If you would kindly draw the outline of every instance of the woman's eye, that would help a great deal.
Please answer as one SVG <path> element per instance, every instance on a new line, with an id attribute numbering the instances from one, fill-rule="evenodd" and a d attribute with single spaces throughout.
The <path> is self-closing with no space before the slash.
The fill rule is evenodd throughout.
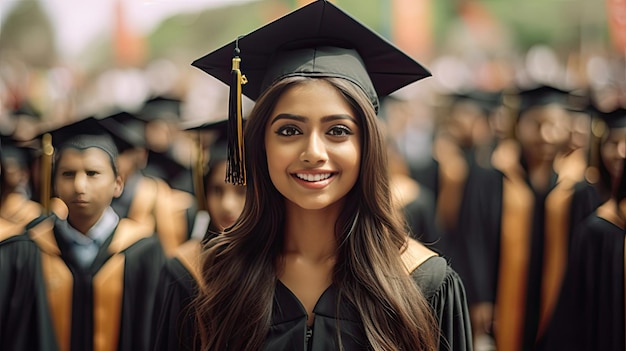
<path id="1" fill-rule="evenodd" d="M 277 134 L 281 136 L 290 136 L 297 135 L 301 134 L 300 130 L 293 126 L 283 126 L 276 131 Z"/>
<path id="2" fill-rule="evenodd" d="M 334 136 L 345 136 L 352 135 L 353 133 L 351 129 L 345 126 L 341 125 L 337 126 L 335 126 L 331 128 L 328 132 L 329 135 Z"/>
<path id="3" fill-rule="evenodd" d="M 95 176 L 99 173 L 96 171 L 88 171 L 85 173 L 89 176 Z"/>

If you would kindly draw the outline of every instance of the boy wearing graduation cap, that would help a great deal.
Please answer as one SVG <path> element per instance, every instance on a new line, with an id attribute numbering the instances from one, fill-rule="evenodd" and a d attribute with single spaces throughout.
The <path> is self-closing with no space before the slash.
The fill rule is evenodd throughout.
<path id="1" fill-rule="evenodd" d="M 27 232 L 41 249 L 45 285 L 57 342 L 60 350 L 148 350 L 149 330 L 155 291 L 159 271 L 164 261 L 164 255 L 159 242 L 151 229 L 142 224 L 118 216 L 110 206 L 112 199 L 121 193 L 123 184 L 116 165 L 117 149 L 111 137 L 94 118 L 90 117 L 50 132 L 54 147 L 53 186 L 55 193 L 68 207 L 67 220 L 52 216 Z"/>
<path id="2" fill-rule="evenodd" d="M 228 181 L 246 185 L 246 200 L 242 214 L 234 225 L 208 243 L 202 267 L 202 288 L 195 304 L 198 336 L 203 349 L 290 350 L 311 350 L 471 349 L 471 338 L 463 285 L 443 258 L 409 237 L 392 204 L 387 165 L 387 149 L 376 120 L 380 97 L 429 75 L 421 65 L 328 1 L 315 1 L 195 61 L 195 66 L 231 85 L 229 144 Z M 243 130 L 241 93 L 256 101 Z"/>
<path id="3" fill-rule="evenodd" d="M 478 211 L 465 234 L 459 237 L 460 251 L 457 268 L 468 288 L 473 328 L 477 334 L 494 332 L 497 349 L 516 350 L 534 349 L 537 340 L 545 330 L 552 313 L 564 271 L 571 233 L 580 219 L 576 217 L 580 211 L 575 208 L 584 204 L 575 197 L 575 186 L 583 177 L 585 168 L 568 148 L 570 133 L 569 92 L 553 86 L 541 85 L 518 92 L 519 102 L 515 131 L 516 139 L 501 143 L 494 152 L 492 160 L 497 171 L 490 180 L 476 189 L 479 196 L 475 207 Z"/>

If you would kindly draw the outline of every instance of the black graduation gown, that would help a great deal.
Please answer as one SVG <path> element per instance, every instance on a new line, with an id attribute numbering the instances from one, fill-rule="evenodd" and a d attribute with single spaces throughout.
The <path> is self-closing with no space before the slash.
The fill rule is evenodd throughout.
<path id="1" fill-rule="evenodd" d="M 163 252 L 157 237 L 153 233 L 127 219 L 122 219 L 113 233 L 101 247 L 93 263 L 87 268 L 82 268 L 76 261 L 65 238 L 54 229 L 54 220 L 46 220 L 30 230 L 29 234 L 42 250 L 42 262 L 49 304 L 57 340 L 61 350 L 83 351 L 94 350 L 148 350 L 150 339 L 150 327 L 159 272 L 165 260 Z"/>
<path id="2" fill-rule="evenodd" d="M 440 350 L 472 350 L 471 328 L 464 287 L 459 277 L 448 265 L 445 259 L 438 257 L 432 257 L 425 261 L 411 275 L 425 295 L 440 325 Z M 160 286 L 161 293 L 157 297 L 158 322 L 153 326 L 154 336 L 153 350 L 193 350 L 194 345 L 198 347 L 198 340 L 194 340 L 193 313 L 186 308 L 195 295 L 197 284 L 188 260 L 178 256 L 169 260 L 161 275 Z M 316 317 L 313 341 L 313 350 L 335 350 L 336 319 L 340 321 L 345 351 L 365 349 L 363 344 L 367 341 L 356 311 L 346 304 L 342 304 L 340 314 L 336 313 L 334 304 L 336 293 L 332 285 L 321 297 L 315 309 Z M 276 286 L 272 320 L 264 350 L 306 350 L 304 339 L 306 332 L 306 313 L 298 300 L 279 280 Z M 189 242 L 181 246 L 181 251 L 186 251 L 183 246 L 191 247 Z M 199 252 L 199 243 L 195 250 L 196 256 Z"/>
<path id="3" fill-rule="evenodd" d="M 623 230 L 610 222 L 594 214 L 581 224 L 575 233 L 572 242 L 567 271 L 557 306 L 544 338 L 540 343 L 541 350 L 583 350 L 587 351 L 604 350 L 625 350 L 625 301 L 624 278 L 625 271 L 624 242 L 625 234 Z"/>
<path id="4" fill-rule="evenodd" d="M 502 284 L 508 284 L 499 281 L 503 277 L 515 281 L 517 297 L 514 301 L 500 302 L 502 312 L 499 318 L 511 320 L 519 318 L 520 327 L 519 336 L 520 344 L 515 345 L 521 350 L 533 350 L 540 327 L 542 299 L 542 285 L 544 281 L 544 260 L 546 236 L 546 201 L 557 184 L 557 176 L 554 172 L 550 179 L 548 190 L 544 193 L 534 190 L 524 175 L 513 178 L 496 169 L 490 171 L 473 191 L 478 194 L 473 197 L 474 204 L 468 207 L 473 213 L 463 227 L 467 231 L 459 237 L 458 251 L 453 266 L 459 273 L 468 290 L 468 298 L 470 305 L 483 302 L 495 303 L 497 315 L 499 299 L 509 298 L 510 294 L 499 291 Z M 522 248 L 503 243 L 503 222 L 506 215 L 503 209 L 504 203 L 513 204 L 512 211 L 523 210 L 513 215 L 521 228 L 528 224 L 528 231 L 522 234 L 528 236 L 527 241 L 522 239 L 524 254 L 521 260 L 527 263 L 519 265 L 520 256 L 512 252 L 520 252 Z M 506 178 L 518 188 L 507 202 L 505 195 L 504 185 Z M 518 256 L 511 260 L 518 266 L 516 272 L 506 272 L 502 261 L 511 259 L 511 255 Z M 511 318 L 510 309 L 520 302 L 525 306 L 518 317 Z M 518 332 L 502 328 L 503 323 L 499 323 L 502 331 L 508 335 Z M 508 257 L 502 256 L 503 250 L 508 250 Z M 514 195 L 520 195 L 520 185 L 524 196 L 519 198 Z M 513 238 L 513 242 L 520 243 L 520 238 Z M 522 276 L 518 276 L 518 272 L 524 272 Z M 524 208 L 531 210 L 526 213 Z M 569 204 L 566 209 L 571 210 Z"/>
<path id="5" fill-rule="evenodd" d="M 604 201 L 602 197 L 595 186 L 585 180 L 584 180 L 577 183 L 574 187 L 573 197 L 571 202 L 569 228 L 570 238 L 573 238 L 573 235 L 578 225 L 588 218 Z"/>
<path id="6" fill-rule="evenodd" d="M 191 239 L 177 248 L 175 256 L 168 259 L 161 271 L 158 284 L 154 310 L 154 319 L 152 327 L 151 350 L 191 351 L 200 349 L 199 339 L 195 339 L 194 313 L 189 307 L 196 295 L 198 286 L 197 266 L 201 248 L 201 243 L 197 240 Z"/>
<path id="7" fill-rule="evenodd" d="M 120 218 L 127 218 L 134 200 L 137 189 L 141 179 L 143 179 L 143 175 L 139 172 L 135 172 L 125 180 L 124 184 L 124 188 L 122 193 L 119 197 L 112 199 L 111 206 Z"/>
<path id="8" fill-rule="evenodd" d="M 0 255 L 0 350 L 18 350 L 51 351 L 58 350 L 52 325 L 44 288 L 40 254 L 37 245 L 25 235 L 21 234 L 15 235 L 16 231 L 9 233 L 1 233 L 8 230 L 9 225 L 5 223 L 0 223 Z"/>
<path id="9" fill-rule="evenodd" d="M 315 317 L 307 348 L 307 313 L 295 295 L 281 282 L 277 281 L 274 300 L 271 324 L 264 350 L 339 350 L 337 339 L 337 328 L 339 328 L 344 351 L 368 349 L 367 338 L 357 310 L 348 303 L 341 303 L 337 311 L 337 291 L 333 284 L 322 294 L 314 309 Z M 445 259 L 440 257 L 431 257 L 423 263 L 413 272 L 412 276 L 425 295 L 440 325 L 441 336 L 439 350 L 472 350 L 471 329 L 464 288 L 459 277 L 448 265 Z"/>

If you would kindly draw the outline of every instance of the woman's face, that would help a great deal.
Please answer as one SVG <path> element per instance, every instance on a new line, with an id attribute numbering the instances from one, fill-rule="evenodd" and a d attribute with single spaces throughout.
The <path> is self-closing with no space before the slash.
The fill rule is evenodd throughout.
<path id="1" fill-rule="evenodd" d="M 360 144 L 361 132 L 357 117 L 352 108 L 339 91 L 326 81 L 320 80 L 312 80 L 305 83 L 289 88 L 279 99 L 267 122 L 265 132 L 265 144 L 269 174 L 274 185 L 288 202 L 307 210 L 316 210 L 323 209 L 340 201 L 354 186 L 359 175 L 361 152 Z"/>
<path id="2" fill-rule="evenodd" d="M 224 181 L 226 173 L 227 163 L 225 160 L 214 165 L 206 184 L 206 189 L 207 205 L 212 224 L 218 229 L 222 231 L 226 228 L 232 226 L 240 215 L 243 209 L 245 201 L 245 187 L 231 184 Z"/>
<path id="3" fill-rule="evenodd" d="M 612 179 L 619 179 L 623 168 L 623 164 L 626 152 L 626 128 L 620 128 L 618 129 L 611 129 L 606 141 L 603 142 L 601 150 L 602 161 L 611 175 Z"/>

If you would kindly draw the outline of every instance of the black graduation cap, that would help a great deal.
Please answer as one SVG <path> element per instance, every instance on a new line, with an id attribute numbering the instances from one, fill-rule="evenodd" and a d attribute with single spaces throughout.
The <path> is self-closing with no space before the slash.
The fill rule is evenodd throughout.
<path id="1" fill-rule="evenodd" d="M 189 168 L 179 162 L 167 153 L 163 153 L 150 151 L 148 153 L 147 165 L 142 171 L 144 175 L 161 179 L 167 182 L 172 187 L 180 190 L 184 190 L 189 192 L 188 179 Z"/>
<path id="2" fill-rule="evenodd" d="M 598 115 L 606 124 L 607 128 L 611 129 L 626 128 L 626 110 L 622 107 L 618 107 L 618 108 L 605 112 L 598 111 Z"/>
<path id="3" fill-rule="evenodd" d="M 206 131 L 214 133 L 214 138 L 209 147 L 209 170 L 215 162 L 227 160 L 227 149 L 228 143 L 227 138 L 228 120 L 224 119 L 219 121 L 214 121 L 186 128 L 187 131 Z"/>
<path id="4" fill-rule="evenodd" d="M 72 148 L 82 150 L 95 147 L 105 151 L 110 157 L 113 162 L 117 159 L 118 151 L 112 137 L 109 133 L 99 122 L 95 117 L 91 116 L 72 123 L 52 130 L 45 133 L 51 135 L 51 142 L 56 154 L 60 154 L 60 152 L 67 148 Z"/>
<path id="5" fill-rule="evenodd" d="M 199 149 L 197 153 L 198 159 L 195 160 L 193 169 L 194 191 L 196 197 L 198 208 L 202 210 L 206 210 L 205 185 L 212 170 L 218 162 L 228 161 L 228 142 L 227 138 L 228 120 L 224 120 L 214 121 L 198 125 L 186 127 L 184 130 L 192 132 L 214 132 L 214 138 L 209 147 L 209 161 L 205 168 L 204 160 L 202 156 L 201 143 L 197 143 Z"/>
<path id="6" fill-rule="evenodd" d="M 180 117 L 182 100 L 169 96 L 156 96 L 146 101 L 136 116 L 143 121 L 149 122 L 157 120 L 161 120 L 173 122 L 178 121 Z"/>
<path id="7" fill-rule="evenodd" d="M 113 139 L 120 153 L 133 148 L 145 148 L 145 122 L 141 120 L 131 113 L 126 111 L 119 111 L 98 120 L 98 121 L 109 133 Z"/>
<path id="8" fill-rule="evenodd" d="M 28 101 L 24 101 L 18 106 L 10 111 L 10 115 L 17 118 L 17 117 L 26 116 L 39 120 L 41 119 L 41 113 L 35 109 L 35 108 L 32 103 Z"/>
<path id="9" fill-rule="evenodd" d="M 566 108 L 570 105 L 569 100 L 570 96 L 570 92 L 554 86 L 548 85 L 540 85 L 532 88 L 522 90 L 518 92 L 519 102 L 519 114 L 520 114 L 534 107 L 545 106 L 551 104 L 557 104 Z"/>
<path id="10" fill-rule="evenodd" d="M 229 117 L 230 123 L 229 132 L 229 169 L 230 181 L 245 185 L 245 171 L 243 157 L 239 152 L 243 150 L 241 137 L 242 133 L 241 93 L 253 100 L 257 99 L 270 84 L 288 76 L 335 77 L 346 79 L 356 84 L 367 94 L 374 107 L 378 112 L 379 99 L 411 83 L 430 76 L 430 71 L 386 40 L 328 1 L 318 0 L 288 14 L 196 60 L 191 64 L 231 86 Z"/>
<path id="11" fill-rule="evenodd" d="M 497 107 L 501 106 L 503 101 L 503 97 L 502 92 L 497 91 L 475 90 L 468 90 L 466 91 L 456 92 L 451 94 L 449 98 L 452 104 L 459 102 L 464 102 L 468 101 L 473 103 L 477 105 L 487 115 L 491 114 Z"/>
<path id="12" fill-rule="evenodd" d="M 16 163 L 19 167 L 23 169 L 27 169 L 34 157 L 34 152 L 35 150 L 25 145 L 21 145 L 24 143 L 14 139 L 11 135 L 0 135 L 0 142 L 2 146 L 0 154 L 0 161 L 4 166 L 10 160 Z"/>

